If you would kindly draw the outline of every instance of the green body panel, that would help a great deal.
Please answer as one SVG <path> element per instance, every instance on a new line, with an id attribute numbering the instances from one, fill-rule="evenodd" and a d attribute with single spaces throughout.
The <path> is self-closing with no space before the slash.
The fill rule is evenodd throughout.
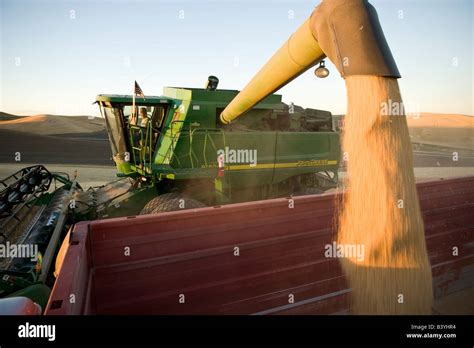
<path id="1" fill-rule="evenodd" d="M 120 95 L 98 95 L 97 100 L 102 109 L 113 109 L 122 119 L 123 134 L 116 138 L 124 137 L 128 143 L 121 146 L 132 153 L 132 163 L 117 163 L 118 170 L 124 175 L 130 176 L 135 175 L 146 177 L 158 185 L 158 193 L 161 183 L 167 182 L 167 189 L 194 181 L 200 185 L 204 180 L 214 192 L 217 201 L 222 201 L 222 196 L 227 196 L 227 201 L 233 201 L 231 191 L 247 188 L 260 189 L 281 185 L 296 177 L 322 172 L 331 172 L 336 182 L 340 154 L 339 135 L 333 131 L 331 113 L 322 110 L 308 109 L 282 103 L 280 95 L 270 95 L 230 126 L 223 126 L 218 123 L 219 114 L 239 92 L 235 90 L 220 90 L 210 91 L 203 89 L 165 87 L 163 96 L 148 96 L 134 100 L 137 108 L 150 110 L 154 107 L 167 107 L 160 129 L 152 127 L 153 115 L 146 125 L 127 125 L 132 121 L 121 110 L 132 104 L 132 97 Z M 221 153 L 224 160 L 223 170 L 218 168 L 218 157 Z M 267 197 L 262 193 L 261 198 Z"/>
<path id="2" fill-rule="evenodd" d="M 116 166 L 119 173 L 123 173 L 125 175 L 130 175 L 134 173 L 134 172 L 130 163 L 124 162 L 119 162 L 121 163 L 116 163 Z"/>
<path id="3" fill-rule="evenodd" d="M 94 216 L 89 217 L 89 219 L 102 218 L 109 218 L 125 216 L 130 216 L 139 215 L 141 208 L 151 199 L 156 196 L 157 192 L 155 187 L 151 186 L 150 187 L 146 187 L 132 190 L 121 196 L 114 199 L 107 205 L 105 210 Z"/>
<path id="4" fill-rule="evenodd" d="M 236 150 L 236 159 L 230 163 L 225 162 L 224 168 L 226 183 L 237 186 L 256 186 L 272 182 L 273 172 L 273 165 L 275 161 L 276 132 L 226 132 L 222 130 L 205 130 L 197 129 L 190 132 L 183 133 L 175 149 L 175 155 L 176 159 L 172 162 L 172 166 L 175 170 L 176 178 L 191 178 L 192 172 L 188 170 L 193 168 L 200 177 L 205 176 L 215 178 L 217 174 L 217 154 L 218 150 L 226 151 L 226 148 Z M 250 151 L 256 151 L 255 163 L 248 163 L 251 156 Z M 238 153 L 245 161 L 238 161 Z M 231 155 L 226 156 L 232 160 Z"/>
<path id="5" fill-rule="evenodd" d="M 333 132 L 321 132 L 317 133 L 307 132 L 277 132 L 276 156 L 275 161 L 277 165 L 275 172 L 274 182 L 280 182 L 292 176 L 307 173 L 308 171 L 330 171 L 337 172 L 339 164 L 340 148 L 338 134 Z"/>
<path id="6" fill-rule="evenodd" d="M 179 105 L 175 104 L 174 112 L 172 114 L 172 110 L 168 112 L 168 116 L 165 121 L 165 128 L 163 134 L 159 139 L 155 150 L 156 156 L 154 160 L 154 164 L 170 164 L 175 146 L 179 141 L 181 130 L 185 124 L 185 121 L 190 122 L 190 119 L 186 120 L 186 116 L 189 111 L 191 100 L 191 92 L 184 90 L 176 93 L 180 100 Z"/>

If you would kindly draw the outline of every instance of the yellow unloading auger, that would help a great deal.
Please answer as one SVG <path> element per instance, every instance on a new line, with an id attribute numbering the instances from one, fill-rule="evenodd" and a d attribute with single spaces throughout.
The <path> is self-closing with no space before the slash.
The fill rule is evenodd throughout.
<path id="1" fill-rule="evenodd" d="M 356 245 L 364 248 L 364 255 L 360 261 L 350 256 L 344 256 L 340 262 L 351 290 L 351 309 L 354 314 L 431 314 L 433 295 L 431 269 L 427 254 L 423 223 L 416 192 L 411 145 L 406 120 L 404 115 L 386 115 L 381 112 L 381 106 L 392 100 L 396 103 L 402 103 L 397 80 L 400 75 L 384 36 L 374 7 L 364 0 L 323 0 L 310 17 L 269 60 L 248 84 L 220 114 L 220 122 L 226 124 L 243 114 L 263 99 L 327 57 L 335 64 L 346 84 L 348 100 L 348 110 L 345 120 L 343 147 L 350 157 L 347 165 L 348 179 L 346 183 L 347 192 L 344 196 L 343 209 L 339 212 L 337 245 Z"/>
<path id="2" fill-rule="evenodd" d="M 400 78 L 399 73 L 381 28 L 376 11 L 366 0 L 323 0 L 313 13 L 270 59 L 253 78 L 248 84 L 232 101 L 220 115 L 221 123 L 226 124 L 243 114 L 267 96 L 273 93 L 327 57 L 336 65 L 342 77 L 353 75 L 370 75 Z"/>

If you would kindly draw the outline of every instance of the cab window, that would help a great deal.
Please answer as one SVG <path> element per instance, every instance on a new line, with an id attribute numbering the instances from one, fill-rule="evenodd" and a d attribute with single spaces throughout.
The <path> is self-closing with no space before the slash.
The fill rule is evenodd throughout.
<path id="1" fill-rule="evenodd" d="M 129 125 L 131 125 L 143 127 L 147 127 L 148 123 L 151 122 L 152 128 L 158 130 L 162 127 L 165 115 L 166 115 L 166 106 L 135 106 L 135 112 L 132 117 L 132 105 L 125 105 L 123 108 L 123 114 Z"/>

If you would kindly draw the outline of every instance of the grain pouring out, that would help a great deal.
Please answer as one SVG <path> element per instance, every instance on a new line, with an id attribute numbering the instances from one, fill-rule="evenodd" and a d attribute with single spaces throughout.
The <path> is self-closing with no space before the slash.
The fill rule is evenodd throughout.
<path id="1" fill-rule="evenodd" d="M 417 197 L 413 170 L 411 145 L 405 116 L 381 115 L 381 105 L 390 99 L 402 102 L 396 79 L 383 77 L 365 76 L 352 76 L 345 78 L 348 96 L 348 112 L 346 117 L 343 147 L 350 153 L 347 167 L 349 175 L 347 190 L 341 216 L 338 237 L 338 244 L 363 244 L 365 253 L 363 260 L 348 258 L 340 259 L 352 290 L 352 312 L 359 314 L 430 314 L 433 298 L 431 272 L 425 245 L 424 228 Z"/>

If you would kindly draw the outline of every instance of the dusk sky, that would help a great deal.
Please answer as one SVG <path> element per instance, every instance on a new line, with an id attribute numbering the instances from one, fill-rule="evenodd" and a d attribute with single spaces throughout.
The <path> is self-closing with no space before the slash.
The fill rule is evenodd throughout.
<path id="1" fill-rule="evenodd" d="M 0 111 L 21 115 L 48 114 L 73 115 L 98 115 L 97 107 L 92 105 L 96 95 L 102 93 L 130 94 L 136 79 L 146 95 L 161 95 L 163 86 L 203 87 L 208 75 L 218 75 L 221 89 L 241 89 L 267 60 L 310 14 L 319 1 L 298 0 L 286 1 L 241 0 L 225 1 L 130 1 L 83 1 L 0 0 L 0 59 Z M 400 81 L 403 97 L 408 108 L 424 112 L 474 114 L 473 99 L 473 0 L 372 0 L 402 76 Z M 312 69 L 279 91 L 285 102 L 293 102 L 299 105 L 328 110 L 338 115 L 346 111 L 346 98 L 344 82 L 335 68 L 327 60 L 331 75 L 326 79 L 316 79 Z"/>

